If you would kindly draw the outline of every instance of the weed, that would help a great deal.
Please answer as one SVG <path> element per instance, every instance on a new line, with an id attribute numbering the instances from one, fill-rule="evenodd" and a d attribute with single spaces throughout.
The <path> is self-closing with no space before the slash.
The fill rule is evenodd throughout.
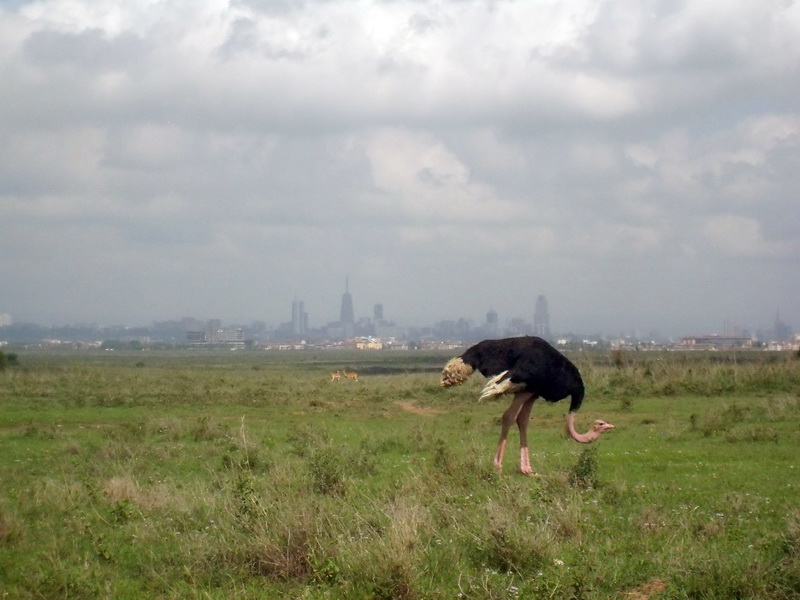
<path id="1" fill-rule="evenodd" d="M 294 454 L 299 457 L 306 457 L 320 445 L 325 444 L 330 442 L 330 434 L 326 427 L 317 425 L 313 427 L 307 423 L 298 427 L 294 427 L 289 430 L 286 437 L 291 447 Z"/>
<path id="2" fill-rule="evenodd" d="M 779 440 L 779 433 L 773 428 L 768 426 L 758 425 L 735 429 L 728 432 L 725 436 L 725 440 L 732 443 L 741 442 L 770 442 L 777 444 Z"/>
<path id="3" fill-rule="evenodd" d="M 312 484 L 312 489 L 320 494 L 334 496 L 343 496 L 347 490 L 347 483 L 345 471 L 347 460 L 331 447 L 314 448 L 308 458 L 308 471 Z"/>
<path id="4" fill-rule="evenodd" d="M 22 537 L 23 527 L 18 517 L 4 510 L 0 510 L 0 547 L 11 545 L 19 541 Z"/>
<path id="5" fill-rule="evenodd" d="M 193 424 L 190 428 L 190 435 L 193 441 L 197 442 L 206 441 L 210 441 L 225 437 L 228 432 L 222 425 L 214 421 L 207 415 L 203 415 L 195 420 Z"/>
<path id="6" fill-rule="evenodd" d="M 311 550 L 307 558 L 314 576 L 317 582 L 330 585 L 334 585 L 340 582 L 342 577 L 342 572 L 340 568 L 333 558 L 320 555 L 317 551 Z"/>
<path id="7" fill-rule="evenodd" d="M 277 532 L 271 532 L 263 527 L 256 531 L 251 539 L 247 540 L 240 556 L 241 561 L 253 575 L 265 576 L 283 581 L 303 579 L 310 575 L 313 571 L 311 560 L 313 553 L 310 544 L 310 533 L 301 526 L 296 525 L 293 529 L 285 526 L 279 528 Z"/>
<path id="8" fill-rule="evenodd" d="M 255 490 L 253 478 L 248 470 L 242 470 L 234 480 L 233 495 L 236 502 L 236 507 L 241 515 L 248 518 L 260 516 L 264 513 L 259 496 Z"/>
<path id="9" fill-rule="evenodd" d="M 570 473 L 570 481 L 572 485 L 584 489 L 588 489 L 597 487 L 598 481 L 598 453 L 597 446 L 593 445 L 583 449 L 576 463 Z"/>
<path id="10" fill-rule="evenodd" d="M 705 437 L 711 437 L 718 434 L 723 433 L 729 430 L 731 426 L 730 419 L 724 414 L 712 413 L 707 415 L 702 419 L 693 414 L 690 418 L 691 426 L 692 430 L 700 432 Z"/>
<path id="11" fill-rule="evenodd" d="M 456 457 L 446 442 L 441 439 L 437 439 L 434 446 L 433 457 L 433 464 L 436 469 L 447 474 L 454 474 L 458 469 Z"/>
<path id="12" fill-rule="evenodd" d="M 114 523 L 118 524 L 122 524 L 126 523 L 135 517 L 136 513 L 136 509 L 130 499 L 125 498 L 115 503 L 115 504 L 111 511 L 111 516 Z"/>
<path id="13" fill-rule="evenodd" d="M 394 563 L 389 565 L 381 575 L 377 578 L 372 591 L 372 598 L 375 600 L 412 600 L 418 596 L 413 584 L 414 576 L 410 568 L 406 565 L 398 563 Z"/>
<path id="14" fill-rule="evenodd" d="M 526 540 L 517 533 L 514 526 L 507 523 L 495 523 L 490 530 L 485 544 L 481 549 L 482 562 L 489 568 L 504 573 L 518 573 L 531 569 L 539 569 L 544 561 L 544 558 L 538 550 L 530 547 Z"/>

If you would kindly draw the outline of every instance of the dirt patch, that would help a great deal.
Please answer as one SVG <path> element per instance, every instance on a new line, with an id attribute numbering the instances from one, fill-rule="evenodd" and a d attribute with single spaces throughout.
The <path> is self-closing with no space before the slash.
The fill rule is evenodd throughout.
<path id="1" fill-rule="evenodd" d="M 415 414 L 425 416 L 433 416 L 437 415 L 442 414 L 443 411 L 437 409 L 429 408 L 423 408 L 415 406 L 412 402 L 404 401 L 399 401 L 395 403 L 400 406 L 402 409 Z"/>
<path id="2" fill-rule="evenodd" d="M 649 600 L 667 588 L 667 585 L 665 581 L 659 579 L 655 579 L 639 587 L 625 593 L 625 598 L 628 600 Z"/>

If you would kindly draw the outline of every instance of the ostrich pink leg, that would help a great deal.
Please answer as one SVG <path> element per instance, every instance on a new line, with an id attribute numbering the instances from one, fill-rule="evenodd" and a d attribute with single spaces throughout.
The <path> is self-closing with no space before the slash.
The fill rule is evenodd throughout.
<path id="1" fill-rule="evenodd" d="M 531 411 L 536 398 L 531 395 L 524 403 L 517 416 L 516 421 L 519 429 L 520 443 L 520 472 L 525 475 L 538 476 L 533 470 L 530 463 L 527 436 L 527 432 Z"/>
<path id="2" fill-rule="evenodd" d="M 494 459 L 494 466 L 501 471 L 506 442 L 508 433 L 512 425 L 517 419 L 523 407 L 527 401 L 531 399 L 532 394 L 528 393 L 516 393 L 509 407 L 504 413 L 502 418 L 501 435 Z"/>

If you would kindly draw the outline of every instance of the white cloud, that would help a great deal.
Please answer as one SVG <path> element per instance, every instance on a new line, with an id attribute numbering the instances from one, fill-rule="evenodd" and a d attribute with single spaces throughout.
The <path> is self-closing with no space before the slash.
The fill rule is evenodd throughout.
<path id="1" fill-rule="evenodd" d="M 762 233 L 760 224 L 756 220 L 734 215 L 722 215 L 707 219 L 703 229 L 713 247 L 722 253 L 735 258 L 788 258 L 797 252 L 797 247 L 785 242 L 765 240 Z"/>

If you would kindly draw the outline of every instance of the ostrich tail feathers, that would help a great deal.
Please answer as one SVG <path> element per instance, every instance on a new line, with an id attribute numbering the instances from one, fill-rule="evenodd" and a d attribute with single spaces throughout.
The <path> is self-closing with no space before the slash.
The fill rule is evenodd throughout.
<path id="1" fill-rule="evenodd" d="M 508 370 L 506 370 L 488 380 L 479 397 L 479 401 L 489 397 L 502 395 L 508 393 L 514 393 L 522 390 L 524 386 L 521 384 L 512 382 L 510 377 L 507 378 Z"/>
<path id="2" fill-rule="evenodd" d="M 473 371 L 473 368 L 464 362 L 459 356 L 450 360 L 445 366 L 442 372 L 441 383 L 441 387 L 449 387 L 461 384 L 469 378 Z"/>

